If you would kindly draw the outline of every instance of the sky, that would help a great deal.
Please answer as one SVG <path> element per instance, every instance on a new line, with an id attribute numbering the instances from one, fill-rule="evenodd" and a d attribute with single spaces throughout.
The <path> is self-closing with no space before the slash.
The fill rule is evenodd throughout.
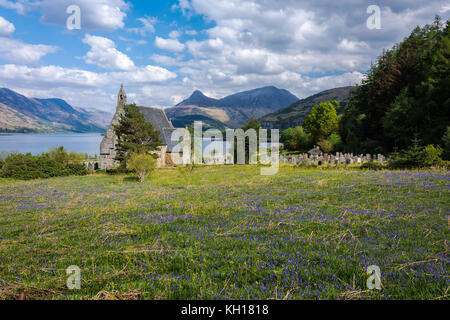
<path id="1" fill-rule="evenodd" d="M 331 88 L 359 84 L 383 49 L 388 49 L 408 35 L 416 27 L 432 23 L 436 14 L 444 21 L 450 17 L 450 0 L 402 0 L 396 1 L 374 0 L 370 1 L 344 0 L 176 0 L 169 1 L 80 0 L 0 0 L 0 87 L 7 87 L 29 97 L 64 99 L 73 106 L 98 109 L 111 112 L 115 110 L 118 90 L 123 82 L 129 102 L 135 102 L 141 105 L 167 107 L 174 105 L 186 98 L 196 89 L 211 97 L 220 98 L 232 93 L 271 85 L 288 90 L 300 98 Z M 74 11 L 67 9 L 74 4 L 81 12 L 79 29 L 68 29 L 67 20 L 72 21 Z M 375 13 L 367 8 L 374 4 L 380 9 L 379 28 L 373 28 Z"/>

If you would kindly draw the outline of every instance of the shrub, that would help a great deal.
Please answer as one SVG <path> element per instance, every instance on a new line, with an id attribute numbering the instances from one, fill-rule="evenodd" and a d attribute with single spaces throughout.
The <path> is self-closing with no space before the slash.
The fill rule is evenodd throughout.
<path id="1" fill-rule="evenodd" d="M 48 152 L 41 155 L 46 156 L 51 159 L 57 162 L 65 165 L 69 163 L 78 162 L 82 161 L 84 159 L 88 157 L 81 153 L 70 152 L 70 153 L 62 146 L 58 147 L 56 147 L 50 148 Z"/>
<path id="2" fill-rule="evenodd" d="M 439 146 L 435 147 L 432 145 L 428 145 L 423 149 L 422 154 L 422 160 L 424 165 L 427 166 L 439 165 L 442 161 L 441 156 L 443 152 L 442 148 Z"/>
<path id="3" fill-rule="evenodd" d="M 65 165 L 50 158 L 45 154 L 36 156 L 29 154 L 10 154 L 4 159 L 4 163 L 0 172 L 0 176 L 6 178 L 20 179 L 21 180 L 42 179 L 60 176 L 79 175 L 83 175 L 87 174 L 87 171 L 83 164 L 67 164 Z"/>
<path id="4" fill-rule="evenodd" d="M 41 178 L 44 174 L 39 170 L 39 166 L 37 162 L 35 157 L 30 154 L 22 155 L 24 154 L 11 154 L 5 158 L 1 173 L 3 178 L 9 178 L 27 180 Z"/>
<path id="5" fill-rule="evenodd" d="M 317 143 L 317 144 L 324 153 L 329 153 L 333 151 L 333 144 L 328 140 L 322 140 Z"/>
<path id="6" fill-rule="evenodd" d="M 443 158 L 446 160 L 450 160 L 450 127 L 447 127 L 446 133 L 444 135 L 442 139 L 444 150 L 443 154 Z"/>
<path id="7" fill-rule="evenodd" d="M 360 166 L 360 169 L 365 170 L 381 170 L 386 169 L 386 165 L 385 167 L 383 164 L 376 162 L 366 162 Z"/>
<path id="8" fill-rule="evenodd" d="M 283 131 L 282 131 L 280 140 L 284 145 L 284 149 L 291 151 L 305 150 L 308 148 L 309 142 L 308 136 L 304 130 L 301 126 L 298 126 L 294 128 L 289 128 Z"/>
<path id="9" fill-rule="evenodd" d="M 442 159 L 440 157 L 442 153 L 442 150 L 439 146 L 435 147 L 433 145 L 429 145 L 424 148 L 418 145 L 418 140 L 414 138 L 413 144 L 410 148 L 404 151 L 397 153 L 393 153 L 391 156 L 392 158 L 388 166 L 393 169 L 421 168 L 433 166 L 442 163 Z"/>
<path id="10" fill-rule="evenodd" d="M 79 176 L 88 174 L 88 171 L 84 164 L 80 163 L 72 163 L 67 165 L 68 170 L 70 171 L 70 175 L 79 175 Z"/>
<path id="11" fill-rule="evenodd" d="M 156 161 L 153 156 L 143 153 L 132 153 L 130 159 L 127 164 L 127 169 L 134 171 L 142 183 L 150 174 L 156 167 Z"/>
<path id="12" fill-rule="evenodd" d="M 182 179 L 184 179 L 185 183 L 185 189 L 188 189 L 190 185 L 192 176 L 195 170 L 198 166 L 193 161 L 191 162 L 181 166 L 178 166 L 178 172 Z"/>

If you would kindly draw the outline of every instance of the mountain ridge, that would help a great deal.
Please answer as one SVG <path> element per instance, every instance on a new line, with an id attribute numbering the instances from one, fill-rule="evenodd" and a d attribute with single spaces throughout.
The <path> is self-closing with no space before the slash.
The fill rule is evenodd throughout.
<path id="1" fill-rule="evenodd" d="M 194 115 L 211 118 L 212 120 L 221 122 L 228 127 L 237 128 L 249 121 L 251 117 L 259 118 L 267 114 L 278 110 L 289 105 L 299 100 L 298 98 L 287 90 L 277 88 L 274 86 L 263 87 L 231 94 L 220 99 L 210 98 L 203 94 L 200 90 L 196 90 L 186 99 L 174 106 L 166 109 L 167 116 L 176 122 L 181 118 L 189 116 L 192 120 Z"/>
<path id="2" fill-rule="evenodd" d="M 0 131 L 7 132 L 104 132 L 107 124 L 99 118 L 108 118 L 109 113 L 98 111 L 87 110 L 79 107 L 73 107 L 64 100 L 57 98 L 42 99 L 38 98 L 29 98 L 8 88 L 0 88 L 0 112 L 2 116 L 0 119 Z"/>

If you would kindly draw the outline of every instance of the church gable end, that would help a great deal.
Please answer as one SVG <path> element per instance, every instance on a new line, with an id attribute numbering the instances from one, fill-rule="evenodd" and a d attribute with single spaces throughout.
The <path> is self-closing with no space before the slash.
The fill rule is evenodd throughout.
<path id="1" fill-rule="evenodd" d="M 114 131 L 113 125 L 118 124 L 120 116 L 123 112 L 123 108 L 126 103 L 126 95 L 122 85 L 118 95 L 118 103 L 116 112 L 101 143 L 100 150 L 100 169 L 110 169 L 117 167 L 118 163 L 114 159 L 116 156 L 116 149 L 117 137 Z M 163 166 L 165 162 L 164 160 L 166 152 L 171 152 L 173 145 L 171 141 L 171 134 L 175 129 L 172 124 L 168 119 L 163 109 L 151 107 L 138 106 L 139 110 L 144 116 L 145 120 L 152 124 L 153 128 L 159 132 L 163 144 L 161 147 L 159 163 Z"/>

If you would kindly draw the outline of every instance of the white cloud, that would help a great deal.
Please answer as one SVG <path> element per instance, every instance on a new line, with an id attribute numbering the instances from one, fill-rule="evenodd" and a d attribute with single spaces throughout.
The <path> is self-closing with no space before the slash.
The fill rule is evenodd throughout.
<path id="1" fill-rule="evenodd" d="M 0 0 L 0 7 L 3 7 L 8 9 L 12 9 L 16 10 L 19 14 L 25 14 L 28 10 L 26 3 L 28 1 L 24 0 L 21 0 L 14 2 L 6 0 Z"/>
<path id="2" fill-rule="evenodd" d="M 179 31 L 175 30 L 174 30 L 170 32 L 169 35 L 170 38 L 174 39 L 178 38 L 181 34 Z"/>
<path id="3" fill-rule="evenodd" d="M 12 23 L 0 16 L 0 36 L 8 36 L 15 32 L 15 27 L 13 23 Z"/>
<path id="4" fill-rule="evenodd" d="M 182 61 L 182 56 L 175 58 L 169 56 L 156 54 L 151 55 L 151 59 L 161 65 L 168 66 L 179 66 L 186 65 L 186 62 Z"/>
<path id="5" fill-rule="evenodd" d="M 361 80 L 365 77 L 362 73 L 354 71 L 356 72 L 350 72 L 335 76 L 327 76 L 315 78 L 305 78 L 301 85 L 299 92 L 303 92 L 303 96 L 309 95 L 318 92 L 333 88 L 353 85 L 361 83 Z"/>
<path id="6" fill-rule="evenodd" d="M 145 16 L 147 17 L 143 17 L 136 19 L 141 22 L 142 26 L 143 27 L 137 28 L 131 28 L 127 29 L 128 32 L 132 32 L 138 34 L 139 34 L 143 37 L 144 37 L 149 33 L 155 33 L 155 29 L 154 24 L 158 21 L 156 17 L 149 17 Z"/>
<path id="7" fill-rule="evenodd" d="M 184 50 L 185 49 L 185 45 L 179 42 L 178 40 L 174 39 L 165 39 L 157 36 L 155 40 L 155 44 L 159 49 L 166 50 L 174 52 L 180 52 Z"/>
<path id="8" fill-rule="evenodd" d="M 51 66 L 33 67 L 8 64 L 6 65 L 0 65 L 0 85 L 22 92 L 34 93 L 35 96 L 45 97 L 57 97 L 66 99 L 76 106 L 95 108 L 99 108 L 105 110 L 113 111 L 115 107 L 115 95 L 119 88 L 122 82 L 127 89 L 127 92 L 144 87 L 154 86 L 164 88 L 168 87 L 162 84 L 172 79 L 176 78 L 176 74 L 166 69 L 156 66 L 150 66 L 140 67 L 130 71 L 98 73 L 75 68 L 66 68 L 50 65 Z M 161 96 L 161 101 L 166 90 L 156 90 Z M 113 100 L 106 91 L 113 90 Z"/>
<path id="9" fill-rule="evenodd" d="M 220 56 L 220 53 L 224 53 L 224 43 L 221 38 L 216 38 L 214 39 L 210 39 L 202 41 L 192 40 L 186 42 L 187 47 L 191 54 L 198 58 L 203 58 L 216 56 Z"/>
<path id="10" fill-rule="evenodd" d="M 442 5 L 442 6 L 439 12 L 442 13 L 447 13 L 445 12 L 450 11 L 450 4 L 446 4 Z"/>
<path id="11" fill-rule="evenodd" d="M 21 41 L 8 38 L 0 37 L 0 59 L 10 62 L 18 64 L 30 64 L 37 63 L 44 56 L 50 53 L 56 52 L 58 48 L 54 46 L 45 45 L 41 44 L 26 44 Z"/>
<path id="12" fill-rule="evenodd" d="M 118 40 L 122 41 L 136 43 L 134 44 L 140 45 L 144 45 L 148 43 L 146 40 L 142 39 L 139 40 L 131 39 L 121 36 L 120 37 L 119 35 Z"/>
<path id="13" fill-rule="evenodd" d="M 361 42 L 344 39 L 338 44 L 337 48 L 343 51 L 351 52 L 355 52 L 366 51 L 370 49 L 366 42 L 360 41 Z"/>
<path id="14" fill-rule="evenodd" d="M 98 73 L 75 69 L 67 69 L 50 66 L 49 69 L 9 67 L 7 76 L 4 66 L 0 66 L 0 81 L 15 87 L 28 86 L 34 90 L 40 90 L 75 99 L 86 99 L 85 106 L 115 106 L 115 94 L 122 81 L 125 85 L 126 91 L 135 94 L 141 104 L 168 106 L 190 95 L 194 89 L 199 89 L 212 95 L 220 97 L 239 91 L 270 85 L 287 89 L 300 98 L 338 86 L 352 85 L 361 81 L 364 72 L 382 51 L 407 36 L 415 26 L 433 22 L 434 14 L 441 13 L 444 22 L 450 14 L 448 7 L 442 0 L 414 1 L 405 0 L 399 1 L 378 0 L 377 4 L 381 7 L 382 30 L 369 30 L 366 26 L 368 3 L 354 0 L 319 0 L 215 0 L 213 4 L 208 0 L 179 0 L 173 9 L 182 11 L 188 18 L 196 14 L 213 26 L 198 32 L 188 26 L 170 25 L 172 31 L 167 38 L 156 37 L 155 47 L 175 53 L 170 55 L 154 54 L 149 58 L 160 67 L 153 66 L 137 67 L 110 42 L 89 51 L 85 58 L 114 72 Z M 27 1 L 21 1 L 23 10 L 36 9 L 41 10 L 43 22 L 65 25 L 66 15 L 62 14 L 69 3 L 81 5 L 82 14 L 90 13 L 82 19 L 82 29 L 94 28 L 110 30 L 123 28 L 128 6 L 124 0 L 43 0 L 32 7 Z M 142 27 L 125 30 L 140 35 L 154 33 L 155 19 L 146 17 L 147 24 L 140 20 Z M 202 33 L 202 38 L 180 43 L 180 30 L 190 37 Z M 0 0 L 0 6 L 8 4 L 9 8 L 19 10 L 11 1 Z M 94 92 L 101 89 L 109 92 L 96 99 Z M 124 39 L 130 46 L 138 41 Z M 106 11 L 99 10 L 100 6 L 106 6 Z M 166 66 L 178 73 L 162 68 Z M 185 49 L 190 54 L 181 55 Z M 80 98 L 73 93 L 80 92 Z"/>
<path id="15" fill-rule="evenodd" d="M 125 54 L 117 50 L 115 44 L 112 40 L 103 37 L 86 34 L 83 40 L 84 43 L 88 44 L 91 48 L 84 58 L 85 62 L 89 64 L 94 64 L 103 68 L 107 69 L 132 70 L 135 66 L 132 60 Z"/>
<path id="16" fill-rule="evenodd" d="M 172 5 L 172 10 L 180 9 L 182 11 L 183 15 L 190 17 L 193 9 L 189 1 L 190 0 L 179 0 L 177 4 Z"/>
<path id="17" fill-rule="evenodd" d="M 382 30 L 369 30 L 366 26 L 368 3 L 350 0 L 337 3 L 333 0 L 316 1 L 312 0 L 299 1 L 295 0 L 216 0 L 212 6 L 210 0 L 183 0 L 175 7 L 188 16 L 196 14 L 202 15 L 204 20 L 213 22 L 214 26 L 204 31 L 207 39 L 186 41 L 185 45 L 193 59 L 179 63 L 178 59 L 165 56 L 153 55 L 152 59 L 164 65 L 180 66 L 179 73 L 186 75 L 190 80 L 170 92 L 179 94 L 180 88 L 195 87 L 214 92 L 219 96 L 242 90 L 268 85 L 275 85 L 289 90 L 300 97 L 337 86 L 353 85 L 360 82 L 362 75 L 381 52 L 383 48 L 389 48 L 409 34 L 415 26 L 430 23 L 442 7 L 440 0 L 431 0 L 427 2 L 416 2 L 406 1 L 396 2 L 381 0 L 377 3 L 382 9 Z"/>
<path id="18" fill-rule="evenodd" d="M 110 77 L 112 81 L 122 81 L 132 85 L 139 85 L 165 82 L 165 81 L 176 78 L 176 74 L 164 68 L 156 66 L 146 65 L 148 66 L 137 68 L 127 72 L 116 72 L 108 73 L 106 76 Z"/>
<path id="19" fill-rule="evenodd" d="M 142 85 L 160 83 L 176 78 L 176 74 L 166 69 L 156 66 L 148 66 L 136 68 L 132 71 L 112 72 L 100 73 L 74 68 L 65 68 L 54 65 L 37 67 L 22 66 L 11 64 L 0 65 L 0 80 L 17 84 L 28 85 L 32 88 L 45 88 L 50 85 L 56 87 L 100 88 L 122 82 L 132 85 Z"/>
<path id="20" fill-rule="evenodd" d="M 100 86 L 105 84 L 104 75 L 84 70 L 76 69 L 69 69 L 57 66 L 30 67 L 26 66 L 20 66 L 12 64 L 0 65 L 0 79 L 5 80 L 9 80 L 16 85 L 28 86 L 31 88 L 45 88 L 49 86 L 65 87 L 69 87 L 69 86 L 82 88 Z"/>
<path id="21" fill-rule="evenodd" d="M 70 5 L 76 5 L 80 7 L 81 11 L 81 28 L 91 30 L 116 30 L 124 27 L 124 21 L 129 5 L 123 0 L 43 0 L 38 2 L 20 1 L 21 13 L 28 11 L 35 10 L 40 11 L 41 15 L 41 21 L 44 23 L 66 26 L 67 17 L 66 10 Z M 6 0 L 0 0 L 4 2 Z"/>

